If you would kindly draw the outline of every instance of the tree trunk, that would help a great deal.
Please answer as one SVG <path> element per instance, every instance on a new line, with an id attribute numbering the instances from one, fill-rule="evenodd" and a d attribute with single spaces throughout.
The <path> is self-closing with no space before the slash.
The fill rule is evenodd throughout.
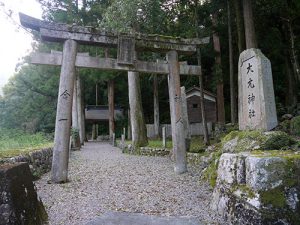
<path id="1" fill-rule="evenodd" d="M 57 183 L 66 182 L 68 174 L 69 148 L 70 139 L 71 117 L 73 94 L 75 75 L 75 65 L 77 50 L 77 43 L 72 40 L 66 40 L 63 49 L 62 64 L 60 76 L 59 91 L 58 98 L 56 119 L 55 132 L 53 154 L 52 166 L 51 173 L 51 178 L 52 182 Z"/>
<path id="2" fill-rule="evenodd" d="M 207 146 L 211 144 L 210 143 L 208 131 L 206 116 L 205 106 L 204 101 L 204 94 L 203 79 L 203 75 L 201 70 L 201 73 L 199 77 L 199 81 L 200 97 L 200 102 L 201 114 L 203 130 L 204 138 L 204 142 Z M 198 66 L 201 66 L 201 52 L 199 46 L 197 49 L 197 54 Z"/>
<path id="3" fill-rule="evenodd" d="M 225 123 L 225 112 L 224 103 L 223 84 L 223 78 L 221 60 L 221 53 L 220 40 L 217 32 L 215 30 L 213 33 L 213 40 L 214 50 L 216 54 L 215 59 L 215 75 L 217 79 L 217 104 L 218 120 L 218 124 L 222 127 Z M 212 20 L 213 26 L 216 27 L 217 23 L 217 15 L 213 13 Z"/>
<path id="4" fill-rule="evenodd" d="M 129 97 L 130 113 L 131 119 L 132 139 L 132 143 L 134 148 L 145 146 L 148 144 L 148 140 L 147 135 L 146 128 L 143 111 L 142 106 L 139 74 L 136 72 L 130 72 L 132 71 L 128 72 L 128 85 Z"/>
<path id="5" fill-rule="evenodd" d="M 290 47 L 289 48 L 291 64 L 293 65 L 293 71 L 298 82 L 300 81 L 300 70 L 298 61 L 295 46 L 295 38 L 294 33 L 292 27 L 291 21 L 289 18 L 286 22 L 288 38 Z"/>
<path id="6" fill-rule="evenodd" d="M 156 74 L 154 74 L 153 77 L 153 89 L 154 107 L 154 128 L 155 138 L 159 138 L 159 124 L 160 126 L 159 119 L 159 103 L 158 86 L 158 79 Z"/>
<path id="7" fill-rule="evenodd" d="M 198 45 L 197 52 L 197 58 L 198 66 L 200 66 L 201 68 L 201 74 L 199 74 L 199 80 L 200 98 L 200 102 L 201 114 L 203 130 L 204 138 L 204 142 L 206 145 L 210 145 L 207 123 L 206 118 L 206 114 L 204 100 L 204 95 L 203 78 L 201 63 L 201 51 L 199 46 Z M 196 35 L 198 39 L 200 37 L 199 28 L 199 20 L 197 11 L 198 7 L 198 3 L 199 2 L 195 1 L 195 19 Z"/>
<path id="8" fill-rule="evenodd" d="M 251 0 L 243 0 L 243 5 L 244 23 L 245 29 L 246 47 L 247 49 L 254 48 L 258 48 L 257 43 L 255 31 L 253 16 L 252 5 Z"/>
<path id="9" fill-rule="evenodd" d="M 238 41 L 238 48 L 240 54 L 244 49 L 245 51 L 245 37 L 244 24 L 242 15 L 242 11 L 241 0 L 233 0 L 235 12 L 236 18 L 237 33 Z"/>
<path id="10" fill-rule="evenodd" d="M 290 68 L 291 68 L 291 64 L 287 55 L 285 58 L 286 71 L 287 85 L 286 91 L 287 89 L 286 98 L 286 106 L 288 106 L 290 108 L 296 105 L 297 103 L 297 89 L 296 80 L 294 75 Z"/>
<path id="11" fill-rule="evenodd" d="M 236 88 L 236 80 L 234 72 L 233 57 L 232 37 L 231 21 L 231 17 L 230 0 L 227 0 L 227 4 L 228 24 L 228 34 L 229 54 L 229 60 L 230 80 L 230 93 L 231 113 L 231 123 L 233 124 L 237 123 L 237 107 Z"/>
<path id="12" fill-rule="evenodd" d="M 109 135 L 111 140 L 112 140 L 113 134 L 115 131 L 114 110 L 115 112 L 114 105 L 114 80 L 109 80 L 108 83 L 108 95 L 109 113 Z"/>

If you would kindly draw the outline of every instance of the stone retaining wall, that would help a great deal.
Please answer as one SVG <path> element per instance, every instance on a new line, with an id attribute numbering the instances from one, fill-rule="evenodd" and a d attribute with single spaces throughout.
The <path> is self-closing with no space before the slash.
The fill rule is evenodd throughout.
<path id="1" fill-rule="evenodd" d="M 21 155 L 10 158 L 0 159 L 0 164 L 5 163 L 9 163 L 26 162 L 28 163 L 31 171 L 34 176 L 37 177 L 51 170 L 52 161 L 53 149 L 54 148 L 46 148 L 39 150 L 35 151 Z"/>
<path id="2" fill-rule="evenodd" d="M 141 147 L 140 150 L 141 155 L 156 156 L 164 156 L 169 155 L 170 151 L 168 149 L 164 148 L 155 148 L 145 147 Z"/>

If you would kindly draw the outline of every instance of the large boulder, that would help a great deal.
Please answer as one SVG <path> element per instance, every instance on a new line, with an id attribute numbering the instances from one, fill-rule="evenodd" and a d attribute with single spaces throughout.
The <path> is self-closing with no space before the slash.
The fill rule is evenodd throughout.
<path id="1" fill-rule="evenodd" d="M 39 225 L 44 224 L 47 219 L 47 214 L 44 207 L 42 203 L 38 198 L 33 182 L 33 177 L 30 171 L 29 167 L 27 163 L 18 163 L 14 164 L 4 164 L 0 165 L 0 225 Z"/>
<path id="2" fill-rule="evenodd" d="M 216 184 L 213 195 L 213 200 L 210 206 L 221 215 L 230 224 L 247 224 L 251 225 L 264 224 L 300 224 L 300 153 L 291 151 L 257 151 L 254 153 L 224 153 L 220 158 L 218 167 Z"/>

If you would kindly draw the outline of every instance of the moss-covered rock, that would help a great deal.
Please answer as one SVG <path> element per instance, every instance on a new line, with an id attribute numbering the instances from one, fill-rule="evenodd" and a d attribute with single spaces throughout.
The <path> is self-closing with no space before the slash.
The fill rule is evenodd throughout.
<path id="1" fill-rule="evenodd" d="M 18 164 L 6 164 L 0 165 L 0 224 L 18 224 L 39 225 L 46 224 L 48 217 L 45 209 L 42 202 L 38 197 L 32 180 L 32 176 L 29 167 L 27 163 L 20 163 Z"/>
<path id="2" fill-rule="evenodd" d="M 296 116 L 298 117 L 294 117 L 290 122 L 290 128 L 291 134 L 300 136 L 300 116 Z"/>
<path id="3" fill-rule="evenodd" d="M 229 222 L 227 224 L 300 224 L 300 152 L 272 150 L 274 151 L 258 151 L 243 153 L 223 153 L 219 161 L 216 184 L 213 196 L 212 207 Z"/>
<path id="4" fill-rule="evenodd" d="M 251 151 L 259 149 L 266 150 L 274 150 L 287 149 L 296 142 L 286 133 L 281 131 L 261 132 L 263 131 L 232 131 L 222 139 L 223 152 L 242 152 Z"/>

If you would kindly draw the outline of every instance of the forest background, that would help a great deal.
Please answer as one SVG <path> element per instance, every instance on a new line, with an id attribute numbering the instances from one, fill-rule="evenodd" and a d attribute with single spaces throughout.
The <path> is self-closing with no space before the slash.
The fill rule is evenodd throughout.
<path id="1" fill-rule="evenodd" d="M 210 44 L 201 46 L 201 61 L 204 85 L 204 89 L 216 93 L 218 102 L 225 102 L 219 109 L 218 119 L 219 123 L 237 122 L 237 79 L 239 54 L 245 49 L 244 26 L 243 3 L 250 0 L 214 0 L 206 1 L 183 0 L 39 0 L 43 8 L 43 20 L 96 27 L 105 31 L 132 32 L 139 32 L 149 34 L 157 34 L 166 36 L 190 38 L 211 36 Z M 252 0 L 252 7 L 258 48 L 269 58 L 272 64 L 272 69 L 276 103 L 278 116 L 288 113 L 296 115 L 300 113 L 300 107 L 298 103 L 300 74 L 298 57 L 300 48 L 300 0 Z M 0 129 L 16 129 L 31 133 L 41 132 L 50 134 L 54 132 L 60 68 L 54 67 L 28 64 L 30 54 L 19 65 L 16 73 L 3 89 L 3 94 L 0 98 Z M 107 84 L 112 78 L 115 82 L 115 103 L 123 108 L 126 113 L 129 107 L 127 73 L 86 69 L 78 69 L 79 75 L 83 81 L 84 105 L 107 105 Z M 140 78 L 143 109 L 146 123 L 153 123 L 153 86 L 154 76 L 150 74 L 141 74 Z M 167 76 L 158 76 L 160 123 L 170 123 Z M 50 52 L 50 49 L 62 51 L 62 45 L 58 44 L 41 42 L 39 35 L 34 32 L 34 36 L 37 41 L 33 52 Z M 199 86 L 199 78 L 190 76 L 181 76 L 181 85 L 188 89 L 194 86 Z M 79 52 L 88 52 L 92 56 L 105 56 L 105 49 L 94 47 L 80 46 Z M 144 60 L 154 61 L 158 58 L 165 59 L 163 54 L 142 53 L 138 56 Z M 190 64 L 197 65 L 197 54 L 189 56 L 180 56 L 180 61 L 186 61 Z M 121 133 L 121 128 L 127 124 L 127 119 L 117 122 L 117 132 Z M 108 124 L 100 126 L 101 133 L 108 133 Z M 98 88 L 97 103 L 95 99 L 96 83 Z M 109 54 L 115 56 L 116 52 L 110 49 Z"/>

